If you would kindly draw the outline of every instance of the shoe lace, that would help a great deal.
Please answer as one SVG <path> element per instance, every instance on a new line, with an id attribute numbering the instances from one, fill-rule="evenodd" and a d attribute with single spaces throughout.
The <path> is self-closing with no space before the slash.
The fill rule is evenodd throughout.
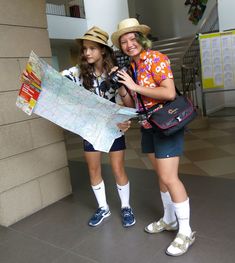
<path id="1" fill-rule="evenodd" d="M 100 216 L 102 214 L 103 210 L 102 208 L 98 208 L 95 213 L 94 216 L 94 218 L 96 218 Z"/>
<path id="2" fill-rule="evenodd" d="M 129 208 L 123 208 L 122 211 L 123 217 L 127 218 L 125 217 L 131 217 L 132 216 L 131 209 Z"/>

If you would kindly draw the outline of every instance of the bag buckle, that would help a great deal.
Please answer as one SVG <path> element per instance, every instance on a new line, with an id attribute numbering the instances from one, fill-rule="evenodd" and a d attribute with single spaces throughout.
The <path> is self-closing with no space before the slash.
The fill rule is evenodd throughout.
<path id="1" fill-rule="evenodd" d="M 183 120 L 180 116 L 177 116 L 176 119 L 179 123 L 180 122 Z"/>
<path id="2" fill-rule="evenodd" d="M 142 112 L 138 112 L 138 117 L 139 121 L 143 121 L 147 119 L 147 118 L 146 114 Z"/>

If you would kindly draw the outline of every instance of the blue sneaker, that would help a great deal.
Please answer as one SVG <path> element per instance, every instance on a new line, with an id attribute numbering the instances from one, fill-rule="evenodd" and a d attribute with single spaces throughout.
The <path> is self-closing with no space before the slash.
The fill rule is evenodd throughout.
<path id="1" fill-rule="evenodd" d="M 124 227 L 129 227 L 135 224 L 136 222 L 134 215 L 131 208 L 129 207 L 125 207 L 121 209 L 122 223 Z"/>
<path id="2" fill-rule="evenodd" d="M 104 219 L 105 218 L 109 217 L 111 214 L 111 213 L 109 209 L 108 207 L 106 210 L 101 207 L 100 208 L 99 207 L 91 218 L 88 223 L 88 225 L 94 227 L 100 224 Z"/>

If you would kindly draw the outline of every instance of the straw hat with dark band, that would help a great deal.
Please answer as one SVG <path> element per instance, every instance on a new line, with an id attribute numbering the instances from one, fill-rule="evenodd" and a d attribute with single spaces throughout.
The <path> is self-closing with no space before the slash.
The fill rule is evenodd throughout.
<path id="1" fill-rule="evenodd" d="M 149 33 L 150 29 L 147 25 L 139 24 L 138 20 L 134 18 L 128 18 L 123 20 L 118 24 L 117 31 L 112 34 L 111 39 L 113 43 L 116 47 L 120 48 L 119 42 L 119 38 L 123 35 L 127 33 L 134 32 L 139 32 L 143 34 L 143 35 L 147 35 Z"/>
<path id="2" fill-rule="evenodd" d="M 110 48 L 109 44 L 108 46 L 108 41 L 109 37 L 108 33 L 99 28 L 94 26 L 85 33 L 83 37 L 76 39 L 76 40 L 80 46 L 83 40 L 88 40 L 96 42 L 104 45 L 109 47 Z"/>

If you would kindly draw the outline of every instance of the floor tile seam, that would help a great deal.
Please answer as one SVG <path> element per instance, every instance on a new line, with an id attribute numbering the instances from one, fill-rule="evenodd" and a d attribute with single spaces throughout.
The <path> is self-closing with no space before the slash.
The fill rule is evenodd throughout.
<path id="1" fill-rule="evenodd" d="M 74 150 L 81 151 L 83 150 L 83 145 L 78 144 L 74 143 L 73 143 L 69 145 L 67 143 L 66 149 L 68 150 L 72 150 L 70 149 Z"/>
<path id="2" fill-rule="evenodd" d="M 157 250 L 153 257 L 156 258 L 160 257 L 157 255 L 161 254 L 160 255 L 164 254 L 165 258 L 166 256 L 166 261 L 167 263 L 172 261 L 167 261 L 168 257 L 170 260 L 171 258 L 171 257 L 169 258 L 169 256 L 165 254 L 165 252 L 167 249 L 169 245 L 170 245 L 173 240 L 172 238 L 172 241 L 171 240 L 168 244 L 167 242 L 166 244 L 163 248 L 159 248 L 159 250 Z M 151 260 L 149 261 L 145 262 L 147 263 L 152 263 L 153 261 Z"/>
<path id="3" fill-rule="evenodd" d="M 206 137 L 203 135 L 201 136 L 197 135 L 197 136 L 195 135 L 196 138 L 192 140 L 185 140 L 188 141 L 197 141 L 195 140 L 206 141 L 208 143 L 213 144 L 215 144 L 210 141 L 210 140 L 214 140 L 218 141 L 217 140 L 229 137 L 233 137 L 233 135 L 231 132 L 230 134 L 226 134 L 217 136 L 212 136 Z"/>
<path id="4" fill-rule="evenodd" d="M 207 129 L 198 129 L 194 131 L 196 132 L 193 132 L 193 134 L 198 133 L 207 133 L 207 131 L 209 135 L 211 133 L 215 132 L 213 133 L 218 133 L 222 132 L 223 134 L 224 130 L 226 134 L 227 133 L 226 130 L 230 128 L 234 128 L 234 126 L 230 126 L 228 127 L 224 127 L 214 128 L 210 127 Z"/>
<path id="5" fill-rule="evenodd" d="M 49 245 L 53 247 L 63 251 L 67 251 L 68 250 L 63 247 L 60 247 L 43 239 L 41 239 L 27 232 L 22 231 L 14 229 L 10 227 L 7 228 L 25 237 L 30 238 L 31 238 L 42 243 L 43 244 Z M 11 242 L 10 240 L 7 241 Z"/>
<path id="6" fill-rule="evenodd" d="M 224 145 L 218 146 L 219 149 L 224 151 L 225 152 L 235 156 L 235 150 L 234 152 L 232 148 L 231 152 L 228 148 L 227 150 L 226 147 L 230 146 L 228 147 L 232 147 L 231 144 L 230 144 L 227 145 Z M 235 143 L 232 144 L 233 145 L 235 146 Z"/>
<path id="7" fill-rule="evenodd" d="M 51 262 L 54 263 L 59 262 L 57 261 L 63 258 L 63 257 L 69 254 L 70 254 L 81 257 L 82 258 L 88 260 L 92 263 L 99 263 L 99 262 L 93 259 L 80 254 L 73 251 L 67 250 L 67 253 L 66 253 L 62 255 L 56 259 Z"/>
<path id="8" fill-rule="evenodd" d="M 198 140 L 190 140 L 184 141 L 184 151 L 187 151 L 187 147 L 193 148 L 193 150 L 201 150 L 199 149 L 209 148 L 216 147 L 218 146 L 212 143 L 207 140 L 200 140 L 196 139 Z M 198 145 L 200 144 L 203 146 Z M 196 147 L 195 145 L 196 142 Z M 193 141 L 193 145 L 192 143 Z M 204 146 L 205 145 L 207 146 Z M 195 149 L 194 148 L 195 146 Z"/>
<path id="9" fill-rule="evenodd" d="M 200 148 L 196 147 L 195 149 L 184 149 L 184 153 L 187 152 L 187 153 L 190 152 L 198 151 L 203 150 L 208 150 L 208 151 L 213 149 L 213 151 L 217 149 L 222 150 L 224 150 L 220 148 L 226 145 L 226 144 L 224 145 L 218 145 L 220 146 L 212 145 L 208 146 L 208 144 L 204 147 Z M 230 145 L 232 144 L 227 144 L 229 145 Z"/>
<path id="10" fill-rule="evenodd" d="M 215 177 L 218 178 L 224 178 L 223 175 L 225 174 L 217 175 L 211 175 L 209 174 L 194 162 L 190 160 L 190 163 L 186 163 L 188 164 L 192 164 L 194 165 L 198 168 L 202 170 L 204 171 L 202 172 L 206 173 L 202 175 L 198 174 L 192 174 L 195 176 L 207 176 L 211 178 Z M 144 169 L 148 170 L 149 172 L 149 170 L 153 170 L 152 167 L 148 167 L 145 165 Z M 71 161 L 77 162 L 81 162 L 86 163 L 85 159 L 84 161 L 82 160 L 73 160 Z M 129 164 L 130 165 L 126 164 L 125 167 L 128 168 L 133 168 L 133 166 Z M 227 178 L 225 179 L 229 179 L 233 180 L 233 178 Z M 101 163 L 106 165 L 109 163 Z M 211 158 L 210 162 L 212 160 Z M 142 169 L 144 168 L 139 168 Z M 134 160 L 133 158 L 132 160 Z M 136 169 L 138 169 L 137 167 Z"/>
<path id="11" fill-rule="evenodd" d="M 195 161 L 197 162 L 192 162 L 193 166 L 194 165 L 205 173 L 205 175 L 203 174 L 192 174 L 195 176 L 207 176 L 211 178 L 223 178 L 223 176 L 227 173 L 222 173 L 214 175 L 215 174 L 209 174 L 206 169 L 205 169 L 196 163 L 199 161 Z M 213 160 L 217 160 L 215 159 L 212 159 L 203 161 L 204 162 L 209 162 Z M 187 172 L 191 175 L 193 175 L 189 173 L 191 172 Z M 201 160 L 200 162 L 202 162 Z"/>
<path id="12" fill-rule="evenodd" d="M 183 172 L 179 172 L 179 174 L 186 174 L 192 176 L 206 177 L 213 178 L 217 178 L 231 180 L 235 180 L 235 174 L 233 179 L 233 177 L 226 177 L 227 174 L 211 175 L 209 174 L 204 171 L 203 172 L 207 174 L 199 174 L 187 172 L 188 173 Z"/>
<path id="13" fill-rule="evenodd" d="M 44 223 L 49 219 L 47 218 L 40 220 L 39 222 L 31 225 L 30 229 L 31 229 L 40 225 Z M 13 227 L 10 227 L 11 231 L 12 230 L 18 231 L 23 233 L 27 233 L 27 232 L 19 230 Z M 60 201 L 59 199 L 58 203 Z"/>
<path id="14" fill-rule="evenodd" d="M 36 213 L 41 213 L 43 209 L 47 209 L 52 205 L 54 206 L 52 207 L 58 207 L 60 203 L 63 200 L 61 199 L 56 202 L 46 207 L 45 207 L 42 209 L 32 214 L 33 215 L 38 214 Z M 45 218 L 36 223 L 31 225 L 30 229 L 31 229 L 42 224 L 48 220 L 49 219 L 46 215 Z M 14 226 L 15 224 L 12 225 L 7 228 L 10 229 L 14 231 L 18 231 L 24 233 L 24 231 L 19 230 L 16 228 L 14 228 Z M 19 221 L 27 219 L 28 217 L 24 218 L 23 218 Z M 44 211 L 44 213 L 48 214 L 47 213 L 47 212 Z M 18 224 L 18 222 L 15 223 Z"/>
<path id="15" fill-rule="evenodd" d="M 223 162 L 227 161 L 229 162 L 234 160 L 235 162 L 235 155 L 233 155 L 226 157 L 216 158 L 209 160 L 195 161 L 194 164 L 198 167 L 203 170 L 203 169 L 199 166 L 204 164 L 205 165 L 208 163 L 215 162 L 219 162 L 223 161 Z"/>
<path id="16" fill-rule="evenodd" d="M 188 158 L 190 162 L 186 164 L 192 164 L 196 166 L 198 168 L 202 170 L 205 174 L 206 175 L 201 175 L 193 174 L 196 176 L 206 176 L 214 178 L 213 177 L 223 178 L 223 175 L 225 174 L 215 175 L 211 175 L 209 174 L 196 163 L 199 162 L 205 162 L 203 161 L 193 161 L 191 160 L 187 157 Z M 81 162 L 86 164 L 86 161 L 84 160 L 79 160 L 73 159 L 70 161 L 77 162 Z M 131 165 L 126 164 L 125 167 L 129 168 L 133 168 L 133 166 Z M 222 158 L 215 158 L 217 159 L 212 159 L 206 160 L 204 161 L 209 161 L 213 160 L 220 159 Z M 147 167 L 146 168 L 146 164 L 144 169 L 148 170 L 152 170 L 151 168 Z M 108 164 L 103 162 L 102 164 L 106 164 L 106 165 Z M 132 159 L 130 160 L 134 160 L 136 159 Z M 127 162 L 129 161 L 127 160 L 126 160 Z M 233 180 L 232 177 L 231 179 Z M 229 177 L 228 179 L 230 179 Z"/>
<path id="17" fill-rule="evenodd" d="M 87 241 L 90 236 L 91 235 L 87 236 L 82 240 L 78 242 L 73 246 L 68 249 L 67 250 L 74 253 L 78 255 L 81 255 L 77 253 L 75 249 L 76 248 L 80 246 Z"/>
<path id="18" fill-rule="evenodd" d="M 223 239 L 219 239 L 216 237 L 212 237 L 207 235 L 201 234 L 199 234 L 196 230 L 196 239 L 197 237 L 201 238 L 216 242 L 217 243 L 222 243 L 224 244 L 225 240 L 228 244 L 232 244 L 230 245 L 234 246 L 234 241 L 230 239 L 227 238 Z"/>
<path id="19" fill-rule="evenodd" d="M 199 160 L 201 159 L 196 158 L 196 159 L 192 157 L 185 155 L 185 157 L 186 157 L 188 161 L 184 163 L 188 164 L 191 163 L 191 164 L 195 164 L 197 162 L 209 162 L 214 160 L 218 161 L 219 159 L 224 158 L 235 157 L 235 154 L 227 153 L 226 155 L 219 157 L 217 156 L 209 158 L 211 157 L 204 157 L 206 158 Z M 207 158 L 209 159 L 206 159 Z"/>

